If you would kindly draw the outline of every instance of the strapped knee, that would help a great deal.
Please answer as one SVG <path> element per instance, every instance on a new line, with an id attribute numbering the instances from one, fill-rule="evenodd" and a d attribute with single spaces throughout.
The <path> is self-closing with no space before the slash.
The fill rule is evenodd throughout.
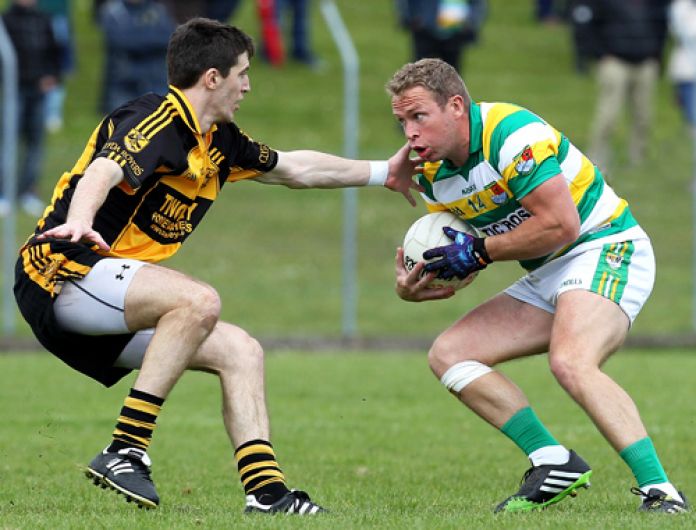
<path id="1" fill-rule="evenodd" d="M 491 368 L 477 361 L 468 360 L 458 363 L 450 367 L 443 375 L 440 380 L 445 387 L 449 390 L 458 393 L 475 380 L 488 373 L 492 372 Z"/>

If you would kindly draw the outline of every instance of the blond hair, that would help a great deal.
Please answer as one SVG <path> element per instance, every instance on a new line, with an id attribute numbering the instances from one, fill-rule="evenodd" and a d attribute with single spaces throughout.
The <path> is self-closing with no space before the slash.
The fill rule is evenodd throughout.
<path id="1" fill-rule="evenodd" d="M 412 63 L 407 63 L 396 72 L 385 86 L 388 94 L 392 97 L 397 97 L 401 95 L 407 90 L 419 85 L 433 93 L 438 104 L 443 107 L 452 96 L 460 95 L 463 99 L 466 106 L 470 105 L 471 99 L 467 89 L 460 75 L 451 65 L 439 59 L 429 58 Z"/>

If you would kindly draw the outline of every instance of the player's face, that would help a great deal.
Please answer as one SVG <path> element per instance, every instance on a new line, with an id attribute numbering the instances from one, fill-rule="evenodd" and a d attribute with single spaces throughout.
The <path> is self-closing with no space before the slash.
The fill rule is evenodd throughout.
<path id="1" fill-rule="evenodd" d="M 219 88 L 216 92 L 215 103 L 217 117 L 216 121 L 223 122 L 229 122 L 233 121 L 235 112 L 239 109 L 240 103 L 246 93 L 250 91 L 249 70 L 250 64 L 246 51 L 238 57 L 237 64 L 231 68 L 229 73 L 226 77 L 222 79 Z"/>
<path id="2" fill-rule="evenodd" d="M 393 113 L 401 125 L 411 148 L 424 160 L 433 162 L 444 159 L 449 159 L 458 165 L 462 165 L 468 157 L 468 123 L 462 123 L 463 107 L 460 96 L 454 96 L 441 108 L 432 92 L 422 86 L 415 86 L 392 98 L 392 109 Z"/>

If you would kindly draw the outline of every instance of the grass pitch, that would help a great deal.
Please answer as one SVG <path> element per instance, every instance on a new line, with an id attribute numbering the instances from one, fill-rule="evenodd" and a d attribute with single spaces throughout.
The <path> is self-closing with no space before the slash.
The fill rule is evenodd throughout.
<path id="1" fill-rule="evenodd" d="M 341 275 L 343 194 L 333 190 L 289 190 L 276 186 L 241 183 L 226 186 L 211 212 L 177 256 L 165 263 L 210 283 L 222 294 L 224 319 L 242 326 L 256 336 L 338 336 L 341 332 Z M 639 221 L 653 238 L 657 260 L 657 276 L 654 293 L 635 324 L 633 333 L 669 335 L 692 332 L 692 243 L 690 186 L 693 143 L 678 115 L 668 82 L 662 81 L 656 93 L 656 114 L 646 161 L 634 165 L 625 157 L 626 122 L 622 122 L 616 142 L 618 163 L 608 177 L 618 194 L 627 199 Z M 581 149 L 587 146 L 596 92 L 593 75 L 581 76 L 574 71 L 571 38 L 567 26 L 542 26 L 534 22 L 530 1 L 489 0 L 490 11 L 478 44 L 467 50 L 463 77 L 476 101 L 512 101 L 541 115 L 570 138 Z M 479 275 L 474 285 L 450 300 L 425 304 L 405 304 L 394 295 L 393 256 L 411 222 L 424 213 L 424 206 L 413 210 L 399 195 L 373 188 L 359 190 L 357 334 L 368 337 L 391 335 L 432 336 L 459 315 L 519 278 L 523 270 L 513 263 L 497 263 Z M 292 63 L 277 69 L 254 57 L 251 72 L 251 91 L 236 116 L 239 125 L 252 136 L 280 150 L 303 148 L 339 153 L 343 152 L 343 74 L 339 56 L 319 11 L 319 0 L 313 2 L 312 21 L 314 49 L 324 62 L 324 68 L 314 72 Z M 399 27 L 392 0 L 366 1 L 336 0 L 360 57 L 359 157 L 384 159 L 405 142 L 391 113 L 383 85 L 410 56 L 409 35 Z M 100 117 L 96 112 L 102 69 L 102 37 L 92 20 L 90 0 L 75 0 L 71 3 L 76 31 L 78 68 L 67 80 L 65 130 L 50 137 L 41 186 L 42 196 L 48 199 L 60 174 L 73 166 Z M 242 2 L 234 22 L 256 37 L 259 33 L 254 1 Z M 21 213 L 18 225 L 18 243 L 30 233 L 36 220 Z M 18 335 L 27 337 L 30 332 L 18 315 Z M 9 287 L 4 277 L 0 281 L 3 290 Z"/>
<path id="2" fill-rule="evenodd" d="M 593 467 L 592 488 L 541 513 L 492 515 L 495 504 L 516 489 L 527 464 L 522 453 L 505 438 L 452 399 L 429 372 L 424 355 L 394 353 L 309 353 L 270 353 L 267 362 L 268 397 L 277 457 L 292 487 L 305 489 L 332 513 L 313 520 L 283 517 L 243 516 L 243 494 L 219 412 L 219 388 L 214 376 L 188 373 L 171 394 L 161 414 L 151 449 L 153 475 L 163 502 L 159 510 L 143 512 L 113 493 L 92 486 L 82 475 L 82 468 L 107 442 L 133 375 L 107 391 L 45 354 L 13 354 L 0 356 L 0 401 L 3 405 L 3 427 L 0 431 L 0 529 L 70 528 L 326 528 L 339 529 L 556 528 L 696 528 L 694 513 L 672 518 L 636 513 L 638 499 L 628 492 L 633 480 L 629 471 L 577 406 L 556 386 L 543 357 L 512 362 L 502 369 L 524 389 L 538 413 L 559 440 L 578 451 Z M 696 453 L 692 450 L 696 405 L 690 392 L 696 359 L 686 351 L 622 351 L 607 363 L 607 369 L 635 398 L 671 479 L 687 493 L 696 498 Z"/>
<path id="3" fill-rule="evenodd" d="M 549 528 L 695 528 L 694 516 L 652 518 L 636 513 L 637 499 L 628 492 L 633 477 L 580 410 L 554 383 L 542 358 L 514 362 L 504 368 L 528 394 L 539 415 L 562 442 L 580 452 L 594 467 L 593 488 L 540 514 L 492 516 L 493 506 L 516 488 L 528 462 L 508 440 L 456 403 L 430 374 L 423 355 L 387 354 L 273 354 L 268 359 L 269 400 L 276 453 L 292 487 L 305 488 L 332 513 L 317 520 L 242 516 L 243 494 L 219 414 L 219 385 L 211 376 L 188 373 L 170 396 L 159 421 L 151 453 L 162 505 L 156 512 L 141 512 L 112 493 L 99 490 L 82 477 L 81 468 L 107 443 L 132 378 L 106 391 L 46 355 L 0 355 L 0 529 L 115 528 L 319 528 L 346 529 Z M 223 317 L 259 336 L 337 336 L 340 332 L 342 194 L 336 191 L 297 191 L 242 183 L 227 187 L 208 218 L 170 265 L 213 284 L 223 299 Z M 516 102 L 542 115 L 582 149 L 587 143 L 595 95 L 594 79 L 573 72 L 570 37 L 565 27 L 541 27 L 532 22 L 531 3 L 492 0 L 480 43 L 468 51 L 464 76 L 475 100 Z M 655 292 L 636 323 L 635 333 L 671 334 L 691 331 L 691 141 L 679 119 L 666 81 L 658 87 L 657 112 L 647 161 L 634 167 L 621 154 L 610 181 L 654 239 L 658 265 Z M 401 335 L 432 336 L 463 312 L 498 291 L 522 273 L 514 264 L 496 264 L 450 301 L 424 304 L 405 304 L 393 294 L 393 254 L 409 224 L 425 210 L 410 208 L 396 195 L 373 189 L 360 191 L 359 240 L 359 333 L 363 336 Z M 325 69 L 314 73 L 293 64 L 278 70 L 253 60 L 252 91 L 239 112 L 239 124 L 253 136 L 280 150 L 305 148 L 342 152 L 342 73 L 338 54 L 315 6 L 313 21 L 315 49 L 325 61 Z M 693 379 L 696 361 L 690 352 L 619 352 L 606 367 L 635 398 L 672 480 L 696 500 Z M 409 56 L 408 35 L 397 26 L 392 1 L 337 1 L 361 58 L 359 156 L 383 159 L 403 143 L 382 86 Z M 101 37 L 92 23 L 89 0 L 72 1 L 78 48 L 78 69 L 68 80 L 65 131 L 50 137 L 41 193 L 47 199 L 60 173 L 73 165 L 100 116 L 96 112 L 101 66 Z M 243 2 L 235 23 L 255 35 L 258 27 L 253 2 Z M 36 219 L 19 217 L 18 241 L 30 232 Z M 627 129 L 622 125 L 616 147 L 623 153 Z M 19 335 L 30 335 L 20 324 Z"/>

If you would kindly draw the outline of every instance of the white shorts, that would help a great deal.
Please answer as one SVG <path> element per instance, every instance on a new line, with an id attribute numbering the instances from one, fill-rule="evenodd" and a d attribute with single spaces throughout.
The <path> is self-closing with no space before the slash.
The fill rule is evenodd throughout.
<path id="1" fill-rule="evenodd" d="M 596 293 L 617 303 L 633 323 L 652 290 L 655 277 L 655 261 L 650 239 L 642 238 L 616 243 L 607 243 L 600 247 L 583 249 L 558 258 L 532 271 L 504 291 L 514 298 L 540 308 L 550 313 L 554 313 L 559 295 L 569 290 L 580 289 Z"/>
<path id="2" fill-rule="evenodd" d="M 124 315 L 125 299 L 126 293 L 135 274 L 145 263 L 138 260 L 114 258 L 106 258 L 99 261 L 83 279 L 65 281 L 54 303 L 54 312 L 59 325 L 70 332 L 86 335 L 112 335 L 132 333 L 127 326 Z M 141 366 L 145 350 L 148 346 L 154 329 L 138 330 L 115 362 L 114 366 L 134 369 Z"/>

